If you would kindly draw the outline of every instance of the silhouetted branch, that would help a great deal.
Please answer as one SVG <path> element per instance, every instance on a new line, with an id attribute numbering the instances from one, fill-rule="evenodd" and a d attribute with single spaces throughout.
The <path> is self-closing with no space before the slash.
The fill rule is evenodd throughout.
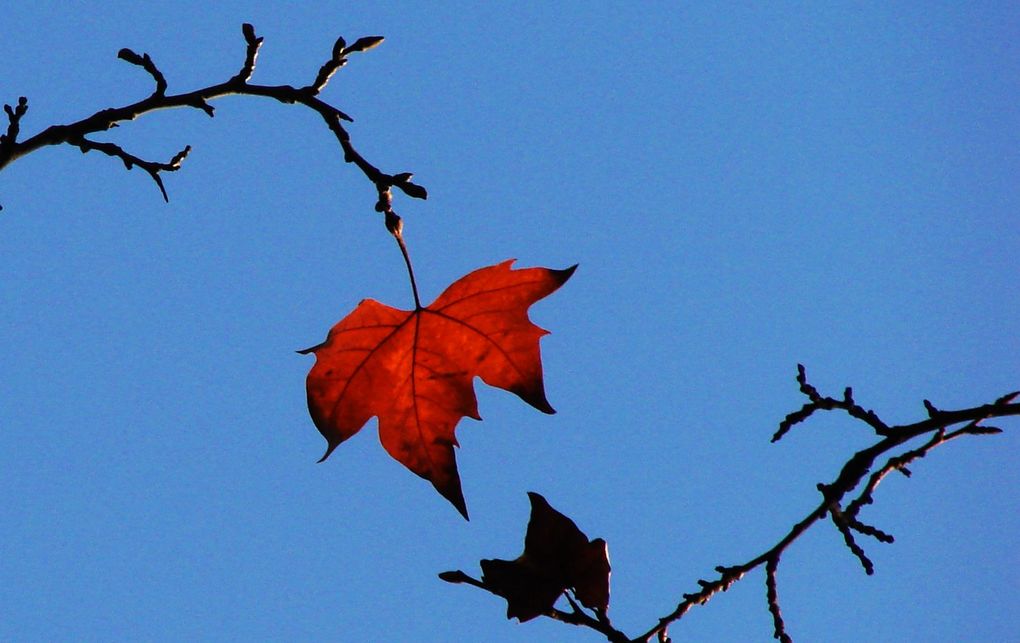
<path id="1" fill-rule="evenodd" d="M 844 515 L 840 507 L 835 504 L 829 508 L 829 513 L 833 522 L 844 538 L 844 542 L 848 548 L 859 560 L 867 575 L 872 575 L 874 572 L 874 565 L 865 553 L 863 549 L 857 544 L 853 534 L 850 522 Z"/>
<path id="2" fill-rule="evenodd" d="M 20 121 L 27 111 L 27 98 L 23 96 L 19 97 L 17 105 L 14 107 L 8 104 L 4 104 L 4 110 L 8 118 L 8 125 L 6 133 L 0 135 L 0 168 L 3 168 L 4 160 L 11 156 L 16 145 L 17 138 L 20 131 Z M 3 210 L 2 205 L 0 205 L 0 210 Z"/>
<path id="3" fill-rule="evenodd" d="M 257 37 L 255 33 L 254 28 L 249 22 L 242 25 L 242 33 L 245 39 L 247 46 L 245 61 L 240 71 L 232 80 L 243 83 L 247 82 L 253 74 L 259 50 L 263 41 L 263 37 Z"/>
<path id="4" fill-rule="evenodd" d="M 823 396 L 808 382 L 804 366 L 798 365 L 797 379 L 801 392 L 810 400 L 800 409 L 790 414 L 782 421 L 773 441 L 778 440 L 795 425 L 804 421 L 818 410 L 841 410 L 865 424 L 880 438 L 875 444 L 856 453 L 847 461 L 831 483 L 816 485 L 823 498 L 804 518 L 792 526 L 778 542 L 764 552 L 742 564 L 716 567 L 717 578 L 697 580 L 699 591 L 685 594 L 672 612 L 658 619 L 656 624 L 637 637 L 628 638 L 601 617 L 592 617 L 567 596 L 572 612 L 550 609 L 542 615 L 561 621 L 590 628 L 599 632 L 611 642 L 648 643 L 654 639 L 662 643 L 669 642 L 668 629 L 694 606 L 703 605 L 718 593 L 726 591 L 748 573 L 761 566 L 765 566 L 767 607 L 772 617 L 775 638 L 785 643 L 792 641 L 781 613 L 778 591 L 777 573 L 782 554 L 805 532 L 828 515 L 841 535 L 845 544 L 869 575 L 874 572 L 874 565 L 856 540 L 855 531 L 884 543 L 893 543 L 893 536 L 861 521 L 858 516 L 864 506 L 873 503 L 873 495 L 882 479 L 894 470 L 909 475 L 907 465 L 923 457 L 933 449 L 954 439 L 968 435 L 988 435 L 999 433 L 1001 429 L 980 425 L 985 419 L 1020 415 L 1020 403 L 1014 402 L 1020 392 L 1004 395 L 990 404 L 954 411 L 938 410 L 927 399 L 924 403 L 928 418 L 911 424 L 889 425 L 874 412 L 863 408 L 854 400 L 852 390 L 846 387 L 842 399 Z M 439 577 L 449 582 L 467 583 L 496 595 L 502 595 L 484 582 L 458 572 L 443 572 Z M 918 447 L 899 452 L 906 443 L 926 435 L 928 439 Z M 844 505 L 844 500 L 864 482 L 860 493 Z M 885 463 L 875 470 L 875 464 L 884 457 Z M 965 426 L 949 430 L 960 423 Z"/>
<path id="5" fill-rule="evenodd" d="M 376 210 L 386 214 L 388 226 L 392 230 L 392 221 L 400 219 L 393 210 L 390 189 L 395 186 L 412 198 L 426 199 L 426 189 L 411 182 L 411 173 L 404 172 L 393 175 L 385 173 L 366 160 L 352 145 L 350 136 L 341 122 L 354 120 L 341 110 L 321 100 L 318 96 L 335 72 L 346 64 L 349 54 L 367 51 L 384 41 L 379 35 L 360 38 L 348 47 L 341 37 L 335 44 L 330 58 L 323 66 L 312 83 L 300 88 L 288 85 L 270 86 L 249 83 L 263 38 L 257 37 L 251 24 L 241 26 L 246 45 L 245 60 L 238 74 L 226 81 L 186 93 L 167 95 L 168 81 L 148 54 L 139 54 L 127 48 L 119 50 L 118 57 L 142 68 L 152 76 L 156 86 L 152 94 L 144 99 L 125 106 L 105 109 L 72 124 L 51 126 L 22 142 L 17 141 L 21 121 L 27 110 L 27 98 L 21 97 L 16 108 L 5 105 L 8 121 L 7 133 L 0 137 L 0 171 L 12 162 L 44 146 L 66 144 L 74 145 L 84 152 L 96 150 L 120 159 L 128 169 L 136 165 L 145 170 L 156 184 L 165 200 L 167 195 L 159 173 L 178 169 L 190 146 L 167 163 L 147 161 L 129 153 L 116 144 L 89 140 L 86 135 L 109 130 L 121 123 L 160 109 L 187 107 L 199 109 L 212 118 L 214 110 L 209 101 L 231 95 L 263 96 L 287 104 L 299 104 L 318 112 L 340 144 L 346 162 L 356 165 L 374 185 L 378 194 Z"/>
<path id="6" fill-rule="evenodd" d="M 853 536 L 854 531 L 873 537 L 881 542 L 892 543 L 893 537 L 878 529 L 860 522 L 857 516 L 863 506 L 873 502 L 873 493 L 884 476 L 894 470 L 905 471 L 905 465 L 924 456 L 934 448 L 963 435 L 990 435 L 1002 430 L 979 425 L 988 418 L 1020 415 L 1020 404 L 1014 403 L 1020 392 L 1004 395 L 991 404 L 955 411 L 939 411 L 925 400 L 929 418 L 912 424 L 891 426 L 882 421 L 873 411 L 865 410 L 854 401 L 851 388 L 846 389 L 842 400 L 822 396 L 807 381 L 805 368 L 799 364 L 797 380 L 801 390 L 810 400 L 802 409 L 789 415 L 782 421 L 773 441 L 779 439 L 794 425 L 805 420 L 817 410 L 841 410 L 866 424 L 882 439 L 874 445 L 855 454 L 846 463 L 833 483 L 817 485 L 823 496 L 822 502 L 795 526 L 772 548 L 746 563 L 732 567 L 716 567 L 721 576 L 713 582 L 699 581 L 703 590 L 694 594 L 688 594 L 672 613 L 660 619 L 657 625 L 632 641 L 647 642 L 685 614 L 692 606 L 704 604 L 715 594 L 726 589 L 748 572 L 761 565 L 766 564 L 769 609 L 773 616 L 776 639 L 790 641 L 780 614 L 775 575 L 781 555 L 800 535 L 828 514 L 841 533 L 848 548 L 858 559 L 868 574 L 873 573 L 873 565 Z M 932 437 L 922 446 L 893 456 L 877 471 L 870 476 L 861 494 L 842 509 L 842 500 L 854 490 L 869 473 L 878 459 L 910 441 L 932 432 Z M 964 427 L 947 433 L 948 427 L 967 422 Z"/>
<path id="7" fill-rule="evenodd" d="M 7 149 L 14 146 L 20 130 L 20 121 L 27 111 L 27 98 L 23 96 L 19 98 L 16 108 L 5 103 L 4 110 L 8 117 L 8 128 L 6 134 L 0 136 L 0 150 L 7 154 Z"/>
<path id="8" fill-rule="evenodd" d="M 140 56 L 131 50 L 123 47 L 118 53 L 118 58 L 133 64 L 140 66 L 152 76 L 155 81 L 156 85 L 153 96 L 164 97 L 168 86 L 166 79 L 160 71 L 155 65 L 147 52 Z"/>
<path id="9" fill-rule="evenodd" d="M 379 36 L 371 36 L 358 39 L 353 45 L 347 47 L 345 41 L 342 37 L 338 38 L 334 45 L 331 58 L 320 68 L 315 80 L 308 89 L 316 93 L 324 88 L 334 73 L 346 64 L 348 55 L 352 53 L 366 51 L 380 44 L 384 39 Z"/>
<path id="10" fill-rule="evenodd" d="M 772 437 L 773 442 L 780 440 L 793 426 L 808 419 L 816 410 L 844 410 L 851 416 L 864 422 L 871 426 L 877 435 L 883 436 L 888 434 L 889 428 L 874 412 L 860 407 L 854 400 L 851 386 L 846 388 L 842 400 L 821 396 L 815 388 L 807 382 L 805 369 L 803 365 L 798 364 L 798 374 L 797 379 L 802 393 L 810 399 L 801 409 L 790 414 L 781 422 L 778 430 Z"/>
<path id="11" fill-rule="evenodd" d="M 792 639 L 787 635 L 778 599 L 778 589 L 776 577 L 780 556 L 777 555 L 768 559 L 766 566 L 766 578 L 767 600 L 769 610 L 773 618 L 774 632 L 773 637 L 785 643 L 792 643 Z"/>
<path id="12" fill-rule="evenodd" d="M 76 146 L 84 153 L 95 150 L 114 157 L 120 158 L 128 171 L 136 165 L 147 172 L 157 185 L 160 190 L 164 200 L 168 202 L 168 196 L 159 173 L 163 171 L 173 172 L 179 169 L 183 160 L 191 150 L 190 144 L 179 152 L 167 163 L 147 161 L 126 152 L 118 145 L 111 143 L 94 141 L 82 137 L 71 139 L 67 142 Z"/>

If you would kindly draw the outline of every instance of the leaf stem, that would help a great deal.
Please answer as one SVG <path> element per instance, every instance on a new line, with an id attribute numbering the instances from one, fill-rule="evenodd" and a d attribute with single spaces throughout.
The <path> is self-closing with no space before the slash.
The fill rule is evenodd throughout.
<path id="1" fill-rule="evenodd" d="M 402 235 L 402 219 L 391 210 L 386 211 L 386 226 L 397 242 L 405 262 L 409 277 L 416 310 L 420 310 L 423 308 L 421 304 L 412 265 L 406 245 Z"/>

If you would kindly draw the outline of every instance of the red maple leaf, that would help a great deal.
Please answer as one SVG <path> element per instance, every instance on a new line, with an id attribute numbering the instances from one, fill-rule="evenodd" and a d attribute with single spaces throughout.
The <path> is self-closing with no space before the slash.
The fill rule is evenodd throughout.
<path id="1" fill-rule="evenodd" d="M 398 310 L 370 299 L 363 300 L 354 311 L 333 327 L 324 343 L 300 352 L 314 352 L 317 359 L 307 378 L 308 405 L 312 419 L 328 443 L 324 461 L 338 445 L 359 431 L 372 416 L 378 417 L 381 442 L 389 454 L 419 476 L 425 478 L 467 518 L 467 512 L 455 459 L 455 427 L 462 416 L 479 419 L 472 378 L 479 375 L 486 384 L 510 391 L 541 412 L 554 413 L 545 396 L 538 339 L 548 332 L 531 323 L 526 312 L 531 304 L 555 291 L 571 276 L 576 266 L 561 271 L 543 268 L 511 269 L 513 259 L 474 271 L 453 283 L 429 306 L 410 311 Z"/>

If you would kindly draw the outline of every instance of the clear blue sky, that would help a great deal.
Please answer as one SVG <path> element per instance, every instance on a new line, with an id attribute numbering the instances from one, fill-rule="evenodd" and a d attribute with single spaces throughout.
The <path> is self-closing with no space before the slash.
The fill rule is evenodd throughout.
<path id="1" fill-rule="evenodd" d="M 144 97 L 153 87 L 146 73 L 115 58 L 121 46 L 150 53 L 177 92 L 226 80 L 242 65 L 241 23 L 249 20 L 266 39 L 253 82 L 308 84 L 338 36 L 385 35 L 386 43 L 343 68 L 323 96 L 356 117 L 350 130 L 360 151 L 388 172 L 413 171 L 432 194 L 428 202 L 397 201 L 425 300 L 473 268 L 516 256 L 521 265 L 581 266 L 565 288 L 531 309 L 536 322 L 554 332 L 543 340 L 548 395 L 559 414 L 543 416 L 505 392 L 479 388 L 482 422 L 461 422 L 459 461 L 471 522 L 382 451 L 373 424 L 318 465 L 325 443 L 306 414 L 303 379 L 313 359 L 293 352 L 314 344 L 365 296 L 405 308 L 412 304 L 400 254 L 373 211 L 373 189 L 342 157 L 317 116 L 267 100 L 225 98 L 212 121 L 198 111 L 160 112 L 101 136 L 145 157 L 167 159 L 187 143 L 195 148 L 179 173 L 167 176 L 168 206 L 145 174 L 67 147 L 38 151 L 0 175 L 0 640 L 92 640 L 597 641 L 595 634 L 548 621 L 507 622 L 499 598 L 436 580 L 435 573 L 520 553 L 532 489 L 610 546 L 614 623 L 632 635 L 649 627 L 716 565 L 743 562 L 769 547 L 819 500 L 814 487 L 872 439 L 863 428 L 832 416 L 801 427 L 777 446 L 768 442 L 780 418 L 803 403 L 793 378 L 798 361 L 826 394 L 853 384 L 859 401 L 893 423 L 922 419 L 924 397 L 945 408 L 977 406 L 1019 386 L 1020 12 L 1015 3 L 777 3 L 766 5 L 534 3 L 160 3 L 36 1 L 0 8 L 0 100 L 29 96 L 24 134 Z M 783 558 L 778 586 L 790 632 L 798 641 L 1004 641 L 1019 631 L 1020 429 L 1013 420 L 1004 435 L 948 444 L 915 466 L 913 479 L 890 476 L 863 517 L 898 537 L 895 545 L 863 542 L 878 571 L 867 578 L 830 525 L 819 526 Z M 676 640 L 771 641 L 760 571 L 673 627 Z"/>

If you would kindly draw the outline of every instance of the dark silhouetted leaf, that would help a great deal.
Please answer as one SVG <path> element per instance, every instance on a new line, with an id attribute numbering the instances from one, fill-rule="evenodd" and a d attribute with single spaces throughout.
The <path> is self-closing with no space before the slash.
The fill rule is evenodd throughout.
<path id="1" fill-rule="evenodd" d="M 591 609 L 608 611 L 610 567 L 606 542 L 601 539 L 589 540 L 573 521 L 551 507 L 541 495 L 530 491 L 531 515 L 526 534 L 524 553 L 515 560 L 481 560 L 482 582 L 486 588 L 507 599 L 507 618 L 517 618 L 523 622 L 548 612 L 562 593 L 569 588 L 581 604 Z"/>

